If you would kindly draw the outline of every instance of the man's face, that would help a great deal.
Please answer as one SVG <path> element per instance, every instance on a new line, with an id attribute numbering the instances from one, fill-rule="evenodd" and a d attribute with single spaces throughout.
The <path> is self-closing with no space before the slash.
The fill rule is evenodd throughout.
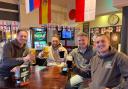
<path id="1" fill-rule="evenodd" d="M 102 35 L 104 36 L 100 36 L 96 38 L 95 43 L 96 48 L 98 52 L 103 53 L 107 52 L 109 48 L 110 44 L 110 41 L 109 40 L 106 36 Z"/>
<path id="2" fill-rule="evenodd" d="M 86 48 L 88 44 L 88 37 L 84 36 L 78 36 L 77 38 L 78 46 L 81 48 Z"/>
<path id="3" fill-rule="evenodd" d="M 17 35 L 17 39 L 20 44 L 23 45 L 27 42 L 27 38 L 28 36 L 27 32 L 23 31 L 20 31 Z"/>
<path id="4" fill-rule="evenodd" d="M 58 46 L 60 42 L 58 38 L 56 37 L 52 37 L 52 42 L 51 43 L 53 47 L 58 47 Z"/>

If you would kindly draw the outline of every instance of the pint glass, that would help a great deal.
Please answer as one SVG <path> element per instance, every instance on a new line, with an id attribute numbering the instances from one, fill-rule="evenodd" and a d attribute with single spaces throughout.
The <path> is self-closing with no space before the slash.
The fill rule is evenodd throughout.
<path id="1" fill-rule="evenodd" d="M 30 54 L 35 55 L 36 55 L 36 50 L 34 48 L 30 48 L 29 50 Z M 36 64 L 36 59 L 34 58 L 31 62 L 32 64 Z"/>

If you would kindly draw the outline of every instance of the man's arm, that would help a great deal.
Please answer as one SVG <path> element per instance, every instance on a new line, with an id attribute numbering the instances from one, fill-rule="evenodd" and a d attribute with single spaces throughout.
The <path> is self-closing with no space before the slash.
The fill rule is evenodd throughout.
<path id="1" fill-rule="evenodd" d="M 3 49 L 3 53 L 2 66 L 8 68 L 12 68 L 16 66 L 20 65 L 24 62 L 23 57 L 15 58 L 12 57 L 12 50 L 14 50 L 11 44 L 8 43 L 4 45 Z"/>
<path id="2" fill-rule="evenodd" d="M 127 89 L 128 87 L 128 56 L 122 53 L 121 52 L 120 57 L 119 66 L 121 73 L 125 80 L 124 89 Z"/>

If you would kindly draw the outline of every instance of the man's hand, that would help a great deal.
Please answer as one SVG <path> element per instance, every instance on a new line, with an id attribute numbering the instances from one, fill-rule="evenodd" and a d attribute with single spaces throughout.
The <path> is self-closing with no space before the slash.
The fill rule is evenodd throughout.
<path id="1" fill-rule="evenodd" d="M 18 66 L 14 67 L 11 71 L 11 72 L 15 72 L 20 70 L 20 66 Z"/>
<path id="2" fill-rule="evenodd" d="M 24 62 L 35 60 L 35 55 L 31 54 L 29 54 L 25 57 L 23 57 Z"/>
<path id="3" fill-rule="evenodd" d="M 62 47 L 59 47 L 58 50 L 60 51 L 64 51 L 66 50 Z"/>

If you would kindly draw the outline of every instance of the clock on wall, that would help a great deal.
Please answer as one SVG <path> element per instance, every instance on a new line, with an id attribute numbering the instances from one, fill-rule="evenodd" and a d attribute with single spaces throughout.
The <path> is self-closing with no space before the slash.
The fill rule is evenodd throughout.
<path id="1" fill-rule="evenodd" d="M 119 17 L 117 15 L 113 14 L 109 16 L 108 19 L 108 23 L 111 25 L 116 25 L 119 21 Z"/>

